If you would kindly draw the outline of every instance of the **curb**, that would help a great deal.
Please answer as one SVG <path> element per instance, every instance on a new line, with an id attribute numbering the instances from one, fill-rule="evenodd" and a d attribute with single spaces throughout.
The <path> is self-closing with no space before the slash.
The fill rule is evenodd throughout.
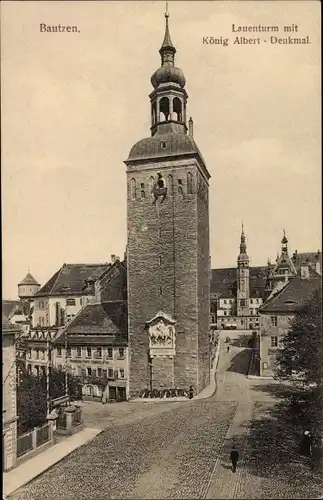
<path id="1" fill-rule="evenodd" d="M 49 470 L 57 464 L 63 460 L 76 450 L 87 444 L 102 433 L 105 429 L 97 429 L 99 432 L 85 442 L 81 444 L 75 448 L 69 451 L 63 456 L 41 471 L 36 473 L 33 477 L 29 479 L 24 483 L 20 485 L 19 486 L 8 493 L 3 493 L 3 498 L 9 500 L 10 500 L 10 494 L 11 495 L 18 490 L 24 487 Z M 3 492 L 5 488 L 4 479 L 3 477 L 3 479 Z M 13 472 L 16 469 L 12 469 Z"/>
<path id="2" fill-rule="evenodd" d="M 273 382 L 274 378 L 275 377 L 269 377 L 253 375 L 247 375 L 247 378 L 251 379 L 264 380 L 272 380 Z"/>
<path id="3" fill-rule="evenodd" d="M 213 392 L 206 396 L 200 397 L 198 393 L 194 398 L 190 399 L 186 397 L 180 398 L 161 398 L 163 399 L 155 398 L 137 398 L 127 401 L 130 403 L 139 403 L 137 402 L 146 403 L 163 403 L 190 402 L 200 400 L 208 399 L 212 397 L 216 393 L 217 389 L 216 372 L 219 359 L 220 347 L 220 338 L 217 345 L 217 347 L 213 367 L 210 374 L 214 378 L 214 382 L 215 386 Z"/>
<path id="4" fill-rule="evenodd" d="M 184 396 L 185 397 L 171 398 L 137 398 L 127 401 L 130 403 L 169 403 L 184 402 L 191 401 L 189 398 Z"/>

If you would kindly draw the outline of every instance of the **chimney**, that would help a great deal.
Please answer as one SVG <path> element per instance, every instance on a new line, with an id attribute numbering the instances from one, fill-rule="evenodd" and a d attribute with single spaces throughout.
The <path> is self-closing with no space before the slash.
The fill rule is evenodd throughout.
<path id="1" fill-rule="evenodd" d="M 288 281 L 288 270 L 285 270 L 285 283 L 289 282 Z"/>
<path id="2" fill-rule="evenodd" d="M 189 137 L 190 135 L 193 139 L 193 121 L 191 116 L 188 123 L 189 123 Z"/>
<path id="3" fill-rule="evenodd" d="M 115 254 L 111 254 L 111 264 L 114 264 L 116 260 L 116 255 Z"/>
<path id="4" fill-rule="evenodd" d="M 307 263 L 302 263 L 301 266 L 300 271 L 301 269 L 301 279 L 308 279 L 309 277 L 309 267 Z"/>
<path id="5" fill-rule="evenodd" d="M 99 282 L 100 281 L 96 281 L 95 283 L 94 290 L 94 294 L 93 303 L 101 303 L 101 286 Z"/>

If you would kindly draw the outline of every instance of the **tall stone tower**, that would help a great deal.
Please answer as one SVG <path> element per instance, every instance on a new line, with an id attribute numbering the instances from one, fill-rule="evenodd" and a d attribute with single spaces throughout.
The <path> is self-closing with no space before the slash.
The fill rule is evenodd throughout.
<path id="1" fill-rule="evenodd" d="M 127 219 L 128 231 L 127 254 L 128 286 L 128 316 L 130 363 L 130 398 L 135 396 L 145 389 L 178 388 L 188 389 L 191 384 L 195 392 L 200 392 L 209 382 L 209 285 L 210 281 L 209 262 L 209 174 L 201 154 L 193 138 L 193 124 L 191 119 L 187 130 L 186 109 L 188 96 L 184 88 L 186 82 L 182 71 L 174 65 L 176 50 L 171 40 L 166 12 L 166 27 L 164 40 L 160 49 L 161 67 L 152 75 L 151 82 L 154 89 L 150 94 L 151 118 L 151 137 L 143 139 L 133 146 L 126 161 L 127 171 Z"/>
<path id="2" fill-rule="evenodd" d="M 240 247 L 240 252 L 237 261 L 237 317 L 245 317 L 245 321 L 244 328 L 248 328 L 249 304 L 250 293 L 249 284 L 249 258 L 247 254 L 246 241 L 243 225 L 242 223 L 242 229 Z"/>

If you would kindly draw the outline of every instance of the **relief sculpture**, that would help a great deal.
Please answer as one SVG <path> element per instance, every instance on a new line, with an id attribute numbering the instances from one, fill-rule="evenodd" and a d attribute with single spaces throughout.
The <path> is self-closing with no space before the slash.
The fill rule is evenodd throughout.
<path id="1" fill-rule="evenodd" d="M 175 352 L 175 321 L 171 317 L 167 315 L 160 311 L 154 318 L 147 323 L 149 335 L 150 352 L 152 356 L 157 355 L 173 355 Z"/>

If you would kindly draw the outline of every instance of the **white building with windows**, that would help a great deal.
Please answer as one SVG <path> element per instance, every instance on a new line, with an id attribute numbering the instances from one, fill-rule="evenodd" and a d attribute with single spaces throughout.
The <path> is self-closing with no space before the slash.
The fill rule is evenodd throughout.
<path id="1" fill-rule="evenodd" d="M 273 376 L 275 369 L 276 354 L 281 345 L 281 340 L 288 331 L 295 314 L 313 295 L 315 291 L 321 284 L 321 276 L 314 270 L 305 263 L 301 267 L 296 277 L 291 280 L 286 282 L 284 288 L 278 288 L 276 293 L 273 293 L 266 303 L 260 309 L 260 376 Z"/>
<path id="2" fill-rule="evenodd" d="M 53 347 L 53 363 L 58 368 L 66 369 L 81 380 L 82 388 L 82 398 L 86 400 L 94 400 L 106 402 L 111 401 L 124 401 L 128 399 L 129 391 L 127 321 L 127 314 L 126 305 L 123 301 L 96 303 L 88 304 L 66 327 L 54 342 Z"/>

